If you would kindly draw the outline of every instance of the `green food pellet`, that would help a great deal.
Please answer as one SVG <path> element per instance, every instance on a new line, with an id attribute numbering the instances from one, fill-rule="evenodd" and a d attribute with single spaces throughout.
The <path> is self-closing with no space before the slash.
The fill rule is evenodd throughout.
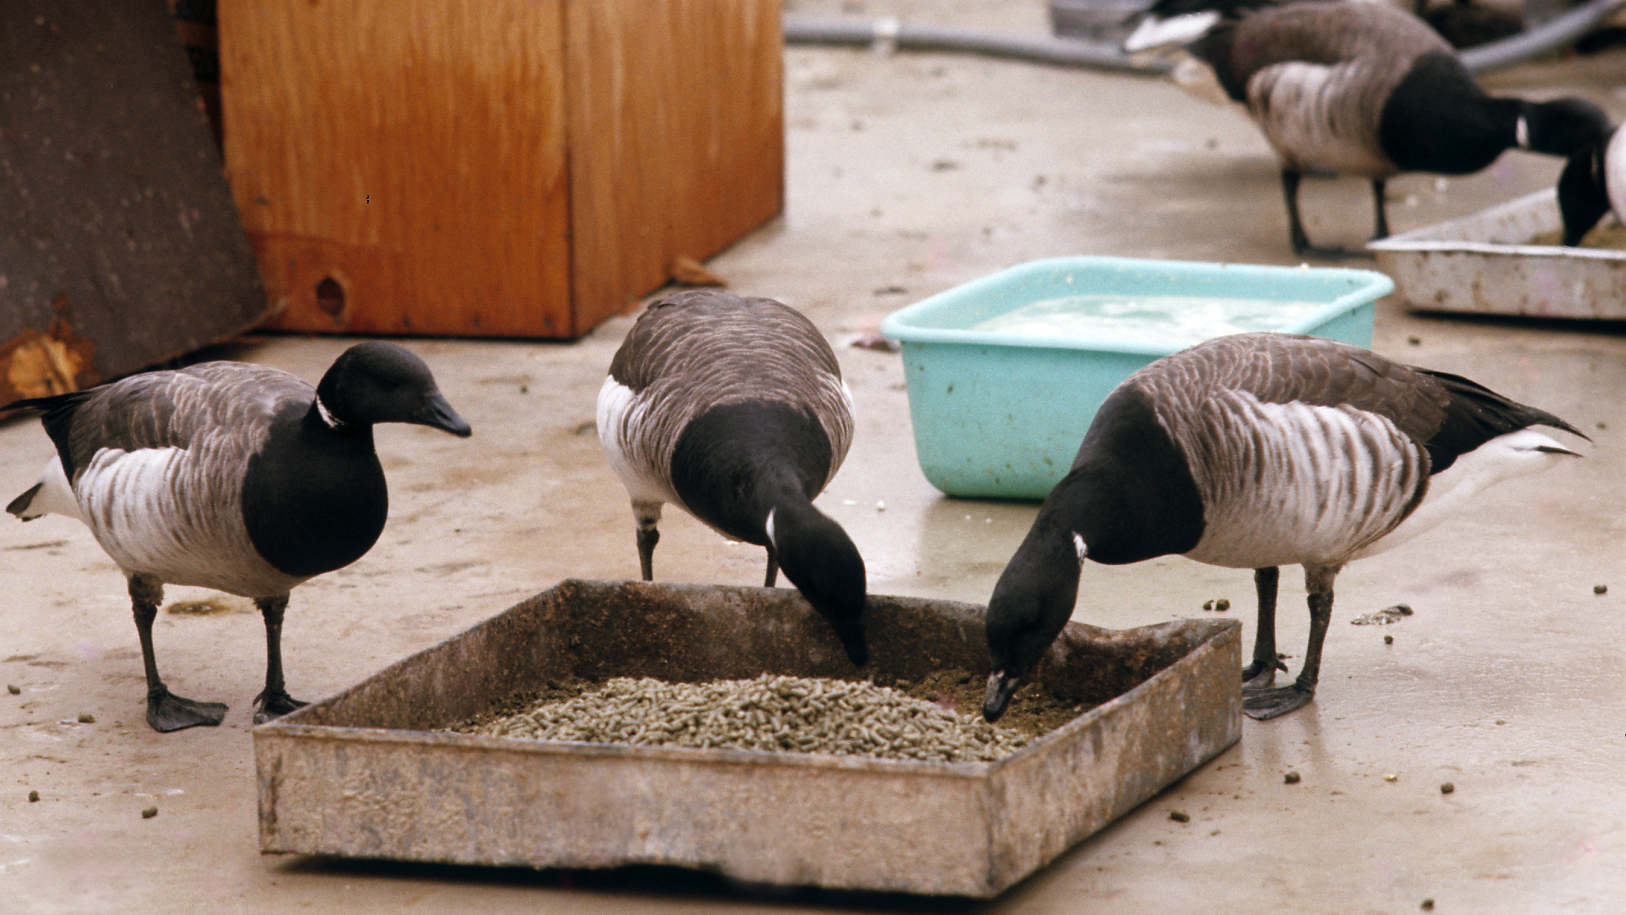
<path id="1" fill-rule="evenodd" d="M 1215 609 L 1220 612 L 1228 611 L 1230 607 L 1230 603 L 1228 599 L 1220 598 L 1215 603 Z"/>
<path id="2" fill-rule="evenodd" d="M 17 685 L 12 684 L 8 684 L 7 689 L 10 694 L 15 695 L 20 694 L 21 690 Z"/>
<path id="3" fill-rule="evenodd" d="M 1434 900 L 1431 898 L 1425 898 L 1421 904 L 1421 908 L 1426 911 L 1431 911 L 1434 907 Z"/>
<path id="4" fill-rule="evenodd" d="M 1454 792 L 1454 784 L 1450 782 L 1445 782 L 1440 785 L 1440 792 L 1443 794 L 1450 794 Z"/>
<path id="5" fill-rule="evenodd" d="M 1301 780 L 1300 772 L 1294 771 L 1290 771 L 1284 774 L 1284 782 L 1287 784 L 1298 784 Z"/>
<path id="6" fill-rule="evenodd" d="M 80 713 L 77 720 L 81 723 L 94 723 L 95 719 L 94 715 L 90 713 Z"/>
<path id="7" fill-rule="evenodd" d="M 1394 640 L 1392 635 L 1384 635 L 1384 643 L 1387 645 L 1392 645 Z"/>
<path id="8" fill-rule="evenodd" d="M 1184 823 L 1189 821 L 1190 817 L 1186 812 L 1178 810 L 1171 810 L 1168 818 L 1176 822 Z"/>
<path id="9" fill-rule="evenodd" d="M 38 802 L 40 799 L 40 793 L 36 790 L 30 790 L 28 797 L 29 802 Z"/>
<path id="10" fill-rule="evenodd" d="M 149 819 L 157 816 L 158 812 L 158 808 L 155 806 L 151 806 L 143 810 L 141 815 L 145 819 Z"/>
<path id="11" fill-rule="evenodd" d="M 1595 584 L 1593 590 L 1594 594 L 1601 595 L 1607 593 L 1608 588 L 1606 584 L 1600 584 Z"/>

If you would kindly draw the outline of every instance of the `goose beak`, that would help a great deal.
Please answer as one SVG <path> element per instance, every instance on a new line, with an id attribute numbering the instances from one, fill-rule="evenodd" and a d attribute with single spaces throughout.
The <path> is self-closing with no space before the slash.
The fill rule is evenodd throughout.
<path id="1" fill-rule="evenodd" d="M 458 415 L 445 398 L 437 391 L 430 395 L 421 411 L 411 421 L 415 423 L 440 429 L 460 437 L 469 437 L 472 432 L 470 425 Z"/>
<path id="2" fill-rule="evenodd" d="M 1004 712 L 1010 700 L 1022 682 L 1020 676 L 1008 671 L 996 670 L 989 675 L 983 711 L 984 719 L 991 723 L 997 720 Z"/>

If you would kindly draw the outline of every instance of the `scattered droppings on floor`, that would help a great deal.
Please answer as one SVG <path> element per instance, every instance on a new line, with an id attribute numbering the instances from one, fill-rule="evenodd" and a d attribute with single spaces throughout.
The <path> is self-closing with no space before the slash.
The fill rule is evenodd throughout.
<path id="1" fill-rule="evenodd" d="M 1410 606 L 1405 604 L 1397 604 L 1381 610 L 1359 616 L 1351 620 L 1351 625 L 1388 625 L 1397 622 L 1406 617 L 1412 616 L 1414 612 Z"/>

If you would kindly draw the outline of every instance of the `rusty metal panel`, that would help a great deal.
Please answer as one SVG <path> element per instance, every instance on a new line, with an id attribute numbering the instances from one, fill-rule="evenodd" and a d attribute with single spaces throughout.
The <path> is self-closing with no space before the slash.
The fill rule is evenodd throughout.
<path id="1" fill-rule="evenodd" d="M 38 0 L 10 0 L 0 5 L 0 402 L 70 390 L 147 367 L 239 333 L 263 319 L 269 308 L 180 39 L 164 0 L 105 0 L 68 4 Z"/>
<path id="2" fill-rule="evenodd" d="M 766 672 L 831 677 L 859 675 L 822 619 L 792 590 L 568 580 L 455 637 L 399 662 L 345 692 L 254 729 L 262 851 L 489 865 L 603 867 L 641 863 L 710 869 L 753 882 L 979 897 L 995 896 L 1237 741 L 1241 735 L 1240 625 L 1230 620 L 1184 620 L 1119 633 L 1071 623 L 1036 675 L 1068 696 L 1117 695 L 997 763 L 935 763 L 807 754 L 534 741 L 438 731 L 529 685 L 571 677 L 653 676 L 676 681 L 750 677 Z M 872 659 L 862 673 L 909 679 L 946 669 L 987 671 L 981 606 L 872 595 L 866 613 Z"/>
<path id="3" fill-rule="evenodd" d="M 1535 244 L 1536 238 L 1562 229 L 1555 191 L 1547 188 L 1468 216 L 1368 243 L 1380 268 L 1396 280 L 1397 290 L 1416 309 L 1520 316 L 1617 320 L 1626 319 L 1626 251 Z"/>

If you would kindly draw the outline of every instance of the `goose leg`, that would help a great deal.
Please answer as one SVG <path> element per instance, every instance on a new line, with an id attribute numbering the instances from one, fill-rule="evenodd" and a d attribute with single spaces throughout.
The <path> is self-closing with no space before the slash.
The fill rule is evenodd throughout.
<path id="1" fill-rule="evenodd" d="M 152 626 L 163 597 L 162 582 L 149 576 L 137 574 L 129 577 L 128 587 L 142 652 L 147 688 L 147 719 L 151 727 L 160 732 L 168 732 L 200 725 L 218 726 L 229 707 L 224 703 L 201 702 L 176 696 L 167 689 L 158 674 L 152 637 Z"/>
<path id="2" fill-rule="evenodd" d="M 1311 623 L 1307 648 L 1300 674 L 1292 685 L 1248 692 L 1244 697 L 1244 713 L 1258 721 L 1274 718 L 1299 709 L 1311 701 L 1317 684 L 1323 644 L 1329 628 L 1333 601 L 1333 580 L 1340 568 L 1336 566 L 1306 566 L 1306 582 Z"/>
<path id="3" fill-rule="evenodd" d="M 1325 248 L 1312 245 L 1308 238 L 1302 222 L 1298 200 L 1298 191 L 1302 176 L 1300 172 L 1284 167 L 1280 173 L 1289 222 L 1290 243 L 1296 256 L 1310 256 L 1328 259 L 1338 259 L 1366 256 L 1364 252 L 1354 252 L 1339 248 Z"/>
<path id="4" fill-rule="evenodd" d="M 775 587 L 777 579 L 778 567 L 777 557 L 770 546 L 767 553 L 767 561 L 764 587 L 769 588 Z"/>
<path id="5" fill-rule="evenodd" d="M 1388 238 L 1390 232 L 1386 216 L 1386 203 L 1385 199 L 1386 185 L 1385 179 L 1373 178 L 1372 187 L 1374 199 L 1374 231 L 1373 240 Z"/>
<path id="6" fill-rule="evenodd" d="M 1267 688 L 1273 684 L 1275 671 L 1280 670 L 1285 672 L 1288 668 L 1278 659 L 1274 628 L 1274 617 L 1278 591 L 1279 571 L 1277 567 L 1267 567 L 1254 570 L 1254 575 L 1258 600 L 1258 617 L 1252 662 L 1243 671 L 1244 691 Z"/>
<path id="7" fill-rule="evenodd" d="M 260 724 L 302 707 L 307 703 L 291 698 L 285 690 L 280 644 L 282 623 L 289 596 L 285 593 L 271 598 L 257 599 L 255 603 L 263 615 L 267 640 L 267 667 L 265 688 L 256 698 L 255 724 Z"/>
<path id="8" fill-rule="evenodd" d="M 634 501 L 633 509 L 637 525 L 637 546 L 639 553 L 642 581 L 653 581 L 653 552 L 660 539 L 657 525 L 661 515 L 662 503 Z"/>
<path id="9" fill-rule="evenodd" d="M 1302 177 L 1298 172 L 1284 168 L 1281 173 L 1282 186 L 1289 220 L 1290 243 L 1296 255 L 1303 255 L 1313 250 L 1308 239 L 1301 220 L 1298 202 L 1298 189 Z"/>

